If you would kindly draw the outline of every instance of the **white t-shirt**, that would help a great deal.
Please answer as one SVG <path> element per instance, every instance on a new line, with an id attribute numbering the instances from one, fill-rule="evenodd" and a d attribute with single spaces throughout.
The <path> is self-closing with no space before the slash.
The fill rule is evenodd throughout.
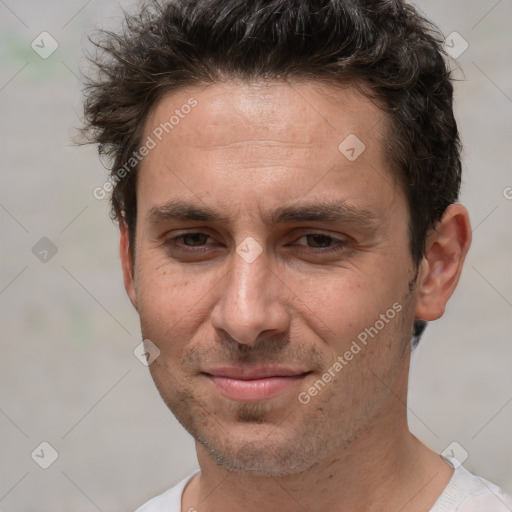
<path id="1" fill-rule="evenodd" d="M 445 457 L 455 469 L 451 479 L 429 512 L 512 512 L 512 496 L 503 492 L 501 488 L 482 478 L 473 475 L 454 459 Z M 186 485 L 200 470 L 196 470 L 172 488 L 138 508 L 136 512 L 181 512 L 181 501 L 183 491 Z M 196 512 L 194 508 L 187 512 Z"/>

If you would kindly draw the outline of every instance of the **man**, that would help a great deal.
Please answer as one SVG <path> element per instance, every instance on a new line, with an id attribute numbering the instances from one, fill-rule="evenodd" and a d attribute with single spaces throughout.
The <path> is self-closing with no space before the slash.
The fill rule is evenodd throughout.
<path id="1" fill-rule="evenodd" d="M 101 75 L 89 83 L 85 112 L 90 136 L 112 160 L 112 209 L 120 228 L 120 250 L 126 291 L 139 315 L 151 374 L 165 403 L 195 439 L 200 470 L 140 508 L 139 512 L 326 511 L 511 511 L 512 500 L 496 486 L 469 473 L 453 459 L 438 456 L 410 433 L 407 424 L 407 386 L 412 337 L 418 338 L 426 322 L 439 318 L 456 286 L 472 238 L 467 210 L 457 202 L 461 170 L 458 133 L 452 110 L 452 87 L 436 30 L 411 7 L 400 1 L 305 1 L 176 0 L 159 6 L 154 3 L 127 20 L 126 31 L 99 44 L 107 54 L 97 62 Z"/>

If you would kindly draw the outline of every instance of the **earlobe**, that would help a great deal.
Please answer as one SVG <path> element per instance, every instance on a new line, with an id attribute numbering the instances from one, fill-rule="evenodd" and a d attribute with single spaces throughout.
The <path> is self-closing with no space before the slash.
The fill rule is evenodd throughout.
<path id="1" fill-rule="evenodd" d="M 123 274 L 124 286 L 130 300 L 135 309 L 137 310 L 137 303 L 135 281 L 133 261 L 130 252 L 129 241 L 129 234 L 128 227 L 123 221 L 119 222 L 120 236 L 120 244 L 119 248 Z"/>
<path id="2" fill-rule="evenodd" d="M 453 204 L 448 206 L 441 219 L 430 233 L 427 239 L 425 254 L 420 264 L 420 269 L 418 277 L 415 317 L 428 321 L 440 318 L 443 314 L 448 300 L 454 292 L 460 277 L 464 261 L 471 243 L 471 228 L 468 213 L 465 207 L 459 204 Z"/>

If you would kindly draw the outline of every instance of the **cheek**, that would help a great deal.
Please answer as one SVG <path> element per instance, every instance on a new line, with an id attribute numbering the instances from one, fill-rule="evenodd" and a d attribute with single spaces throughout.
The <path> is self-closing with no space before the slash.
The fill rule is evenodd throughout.
<path id="1" fill-rule="evenodd" d="M 308 320 L 322 338 L 332 340 L 333 348 L 343 349 L 347 342 L 355 338 L 361 333 L 378 323 L 377 327 L 381 327 L 381 322 L 391 323 L 396 316 L 401 303 L 404 296 L 404 284 L 397 279 L 390 280 L 390 276 L 379 272 L 363 273 L 355 269 L 339 269 L 329 275 L 316 276 L 315 279 L 304 282 L 298 287 L 301 291 L 298 295 L 302 302 L 298 301 L 297 305 L 301 304 L 299 314 Z M 380 319 L 383 314 L 385 319 Z"/>
<path id="2" fill-rule="evenodd" d="M 172 271 L 164 265 L 149 261 L 141 258 L 137 271 L 136 284 L 139 312 L 143 335 L 150 338 L 155 337 L 161 343 L 176 336 L 173 331 L 181 329 L 194 314 L 194 309 L 201 300 L 200 289 L 197 282 L 178 270 Z"/>
<path id="3" fill-rule="evenodd" d="M 319 379 L 328 381 L 325 387 L 317 386 L 321 391 L 312 402 L 319 409 L 333 407 L 339 416 L 339 421 L 347 424 L 372 415 L 393 388 L 399 371 L 402 366 L 413 316 L 409 297 L 397 294 L 395 301 L 362 300 L 361 296 L 351 301 L 338 301 L 338 306 L 332 304 L 336 301 L 326 301 L 324 309 L 319 315 L 321 320 L 310 314 L 308 323 L 331 353 L 331 359 Z M 329 323 L 328 332 L 325 336 L 325 323 Z M 309 388 L 306 392 L 316 393 L 315 389 Z"/>

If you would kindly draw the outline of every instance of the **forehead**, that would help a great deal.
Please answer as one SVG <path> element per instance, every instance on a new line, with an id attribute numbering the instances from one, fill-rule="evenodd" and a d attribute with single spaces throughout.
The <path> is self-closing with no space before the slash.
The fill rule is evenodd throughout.
<path id="1" fill-rule="evenodd" d="M 144 130 L 147 136 L 162 123 L 169 121 L 171 125 L 161 134 L 168 144 L 179 146 L 183 144 L 199 147 L 220 146 L 259 140 L 295 144 L 327 143 L 331 144 L 341 140 L 350 133 L 359 134 L 363 139 L 370 128 L 374 130 L 371 139 L 378 139 L 384 130 L 385 114 L 353 86 L 335 87 L 315 82 L 235 81 L 179 90 L 163 97 L 155 104 L 146 121 Z M 200 126 L 192 122 L 182 122 L 188 117 L 202 120 Z M 188 105 L 192 103 L 197 104 L 189 110 Z"/>
<path id="2" fill-rule="evenodd" d="M 229 200 L 232 205 L 243 195 L 248 205 L 261 210 L 265 204 L 284 198 L 295 200 L 307 194 L 309 199 L 322 192 L 348 191 L 344 199 L 353 203 L 356 195 L 363 196 L 368 204 L 380 194 L 394 195 L 398 187 L 384 156 L 383 143 L 386 121 L 385 114 L 366 97 L 353 87 L 334 88 L 314 82 L 289 83 L 272 81 L 246 82 L 235 81 L 200 87 L 186 88 L 160 98 L 145 122 L 143 139 L 152 138 L 156 145 L 144 159 L 141 165 L 138 187 L 139 206 L 147 211 L 155 204 L 183 196 L 204 198 L 214 196 L 218 201 Z"/>

